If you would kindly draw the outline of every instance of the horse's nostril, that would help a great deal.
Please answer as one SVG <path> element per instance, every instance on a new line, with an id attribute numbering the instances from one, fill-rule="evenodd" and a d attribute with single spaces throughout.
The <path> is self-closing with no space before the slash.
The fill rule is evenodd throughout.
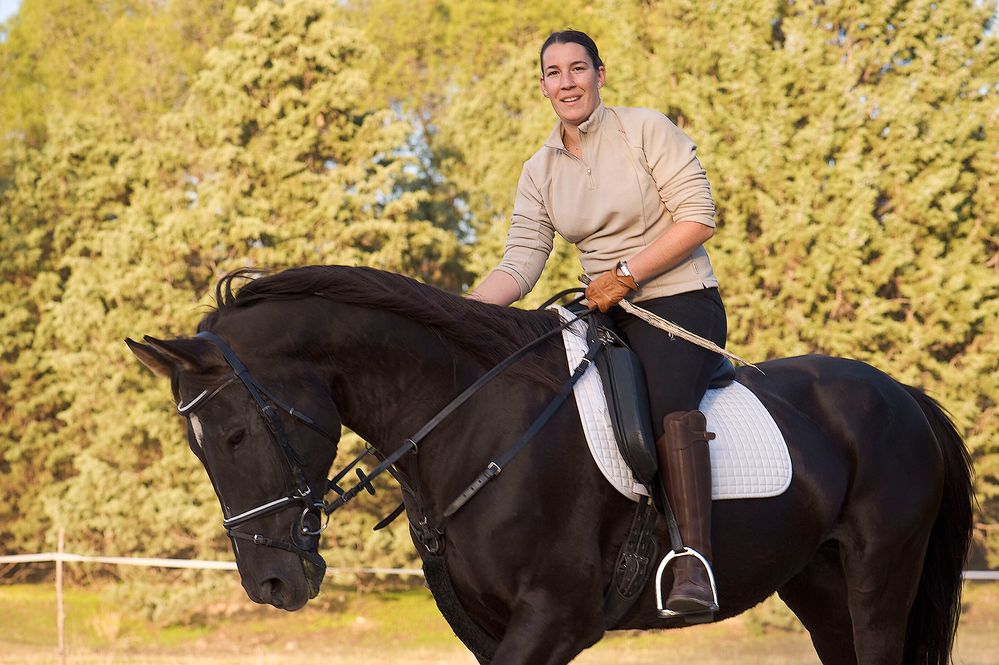
<path id="1" fill-rule="evenodd" d="M 260 594 L 263 601 L 273 604 L 281 599 L 282 592 L 284 588 L 284 583 L 278 578 L 272 577 L 264 580 L 260 585 Z"/>

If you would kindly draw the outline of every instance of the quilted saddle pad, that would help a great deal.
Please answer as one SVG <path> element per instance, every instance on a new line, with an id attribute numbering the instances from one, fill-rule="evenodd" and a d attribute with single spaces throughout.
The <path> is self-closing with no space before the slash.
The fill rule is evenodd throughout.
<path id="1" fill-rule="evenodd" d="M 717 435 L 709 444 L 712 472 L 712 499 L 728 499 L 773 497 L 783 493 L 790 485 L 792 474 L 791 461 L 785 440 L 773 419 L 754 393 L 737 381 L 726 387 L 707 391 L 699 407 L 706 417 L 709 430 Z M 612 485 L 625 496 L 634 501 L 647 492 L 635 479 L 617 447 L 600 378 L 595 364 L 590 366 L 574 388 L 574 394 L 588 446 L 595 461 L 603 474 Z M 563 339 L 570 371 L 578 365 L 586 351 L 586 325 L 578 320 L 563 331 Z M 573 316 L 566 310 L 557 306 L 552 308 L 565 320 Z"/>

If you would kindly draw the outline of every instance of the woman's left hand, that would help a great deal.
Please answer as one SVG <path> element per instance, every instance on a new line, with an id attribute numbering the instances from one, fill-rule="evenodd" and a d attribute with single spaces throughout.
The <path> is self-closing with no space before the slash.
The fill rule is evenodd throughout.
<path id="1" fill-rule="evenodd" d="M 621 300 L 630 292 L 638 289 L 637 281 L 631 276 L 623 276 L 618 274 L 615 268 L 600 275 L 589 283 L 584 294 L 591 305 L 595 305 L 602 312 L 606 312 Z"/>

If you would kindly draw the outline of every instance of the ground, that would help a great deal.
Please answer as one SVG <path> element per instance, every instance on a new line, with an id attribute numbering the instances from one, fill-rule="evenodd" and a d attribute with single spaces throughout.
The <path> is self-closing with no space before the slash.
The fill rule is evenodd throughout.
<path id="1" fill-rule="evenodd" d="M 124 610 L 111 591 L 91 584 L 84 589 L 71 588 L 66 591 L 67 664 L 112 663 L 126 665 L 212 665 L 279 664 L 307 661 L 335 665 L 361 662 L 377 665 L 404 663 L 416 665 L 476 665 L 474 661 L 453 636 L 424 589 L 399 593 L 365 594 L 343 588 L 328 591 L 321 603 L 292 614 L 253 605 L 235 593 L 212 618 L 183 626 L 162 626 Z M 801 665 L 818 663 L 806 634 L 776 608 L 776 600 L 770 607 L 720 624 L 653 633 L 613 633 L 574 660 L 574 665 L 647 665 L 694 660 L 702 665 Z M 0 586 L 0 665 L 58 663 L 54 589 L 47 585 Z M 999 583 L 971 582 L 966 585 L 964 609 L 954 661 L 958 665 L 999 665 Z"/>

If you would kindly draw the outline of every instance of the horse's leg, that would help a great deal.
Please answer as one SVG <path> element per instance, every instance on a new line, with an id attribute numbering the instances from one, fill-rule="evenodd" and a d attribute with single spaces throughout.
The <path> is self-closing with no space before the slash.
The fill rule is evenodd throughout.
<path id="1" fill-rule="evenodd" d="M 896 446 L 903 449 L 888 460 L 878 458 L 885 448 L 879 446 L 866 449 L 843 513 L 841 524 L 835 537 L 839 543 L 844 568 L 858 664 L 898 665 L 903 662 L 908 619 L 920 581 L 928 540 L 941 499 L 942 481 L 939 470 L 942 463 L 930 446 Z M 916 441 L 916 437 L 896 428 L 894 441 Z"/>
<path id="2" fill-rule="evenodd" d="M 857 665 L 853 639 L 853 628 L 848 605 L 846 580 L 838 549 L 834 543 L 829 542 L 818 551 L 814 560 L 801 572 L 778 590 L 779 596 L 796 615 L 808 631 L 814 647 L 823 665 Z"/>
<path id="3" fill-rule="evenodd" d="M 852 538 L 841 544 L 848 591 L 848 603 L 853 623 L 855 645 L 858 665 L 897 665 L 902 664 L 908 618 L 920 579 L 927 541 L 926 533 L 913 534 L 910 538 L 879 547 L 877 535 L 870 533 L 856 539 Z"/>
<path id="4" fill-rule="evenodd" d="M 541 589 L 536 589 L 525 594 L 515 606 L 509 623 L 493 659 L 490 665 L 565 665 L 586 648 L 600 640 L 604 632 L 601 602 L 590 603 L 588 607 L 567 607 L 566 595 L 557 595 Z"/>

